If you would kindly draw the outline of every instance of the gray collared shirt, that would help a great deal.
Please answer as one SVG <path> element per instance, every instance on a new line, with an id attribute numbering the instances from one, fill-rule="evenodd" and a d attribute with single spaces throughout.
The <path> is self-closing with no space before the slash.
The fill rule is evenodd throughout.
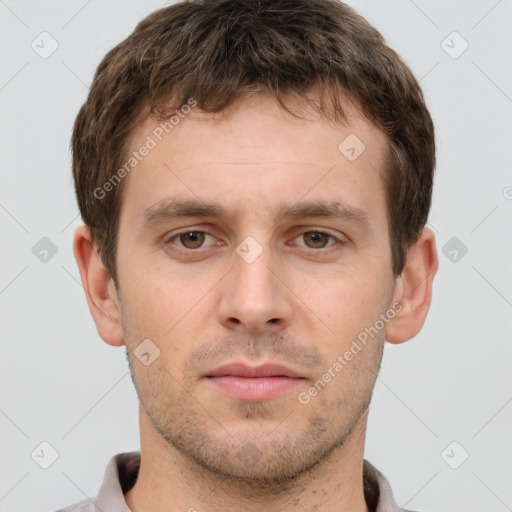
<path id="1" fill-rule="evenodd" d="M 140 452 L 128 452 L 116 455 L 110 460 L 106 468 L 102 485 L 96 498 L 84 500 L 63 509 L 57 512 L 131 512 L 124 498 L 124 494 L 134 485 L 137 478 L 140 462 Z M 370 512 L 409 512 L 399 508 L 394 499 L 391 488 L 386 478 L 373 466 L 368 461 L 364 459 L 363 470 L 364 492 Z"/>

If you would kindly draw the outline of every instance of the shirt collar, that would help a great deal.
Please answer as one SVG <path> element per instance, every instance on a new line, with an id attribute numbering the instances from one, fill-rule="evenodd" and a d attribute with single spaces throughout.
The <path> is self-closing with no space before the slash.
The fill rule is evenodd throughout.
<path id="1" fill-rule="evenodd" d="M 136 451 L 117 454 L 111 458 L 106 468 L 103 482 L 95 501 L 98 509 L 104 512 L 131 512 L 124 499 L 124 495 L 135 483 L 138 474 L 140 462 L 140 452 Z M 369 507 L 372 512 L 407 512 L 397 506 L 389 482 L 370 462 L 364 459 L 363 468 L 364 494 Z"/>

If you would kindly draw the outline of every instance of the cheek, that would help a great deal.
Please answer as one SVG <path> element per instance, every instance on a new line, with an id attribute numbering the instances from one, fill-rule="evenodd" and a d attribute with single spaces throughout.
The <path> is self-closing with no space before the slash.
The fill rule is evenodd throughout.
<path id="1" fill-rule="evenodd" d="M 126 343 L 129 350 L 133 352 L 142 340 L 149 339 L 157 346 L 160 351 L 158 358 L 154 363 L 155 369 L 162 367 L 167 369 L 177 377 L 182 368 L 190 346 L 188 342 L 189 338 L 194 336 L 195 327 L 191 327 L 190 322 L 202 312 L 203 305 L 199 300 L 204 293 L 201 288 L 190 286 L 190 280 L 176 274 L 170 275 L 157 266 L 145 264 L 138 268 L 145 268 L 144 272 L 138 272 L 135 265 L 130 273 L 135 277 L 126 281 L 126 298 L 123 302 L 122 312 Z"/>
<path id="2" fill-rule="evenodd" d="M 149 274 L 145 274 L 134 279 L 125 280 L 125 286 L 122 292 L 122 322 L 125 333 L 126 343 L 129 349 L 133 350 L 143 339 L 150 338 L 158 347 L 162 346 L 163 335 L 173 327 L 175 320 L 173 313 L 176 309 L 175 301 L 169 299 L 169 291 L 158 282 L 150 278 Z"/>
<path id="3" fill-rule="evenodd" d="M 173 278 L 173 287 L 166 284 L 171 281 L 170 277 L 163 272 L 160 266 L 152 262 L 144 254 L 124 261 L 123 272 L 123 283 L 126 290 L 126 302 L 129 306 L 129 312 L 141 325 L 148 324 L 156 328 L 160 325 L 160 329 L 166 326 L 155 324 L 155 320 L 164 321 L 167 316 L 167 325 L 171 323 L 183 287 L 178 278 Z"/>
<path id="4" fill-rule="evenodd" d="M 378 277 L 366 269 L 357 269 L 352 268 L 350 272 L 345 269 L 339 272 L 324 276 L 320 280 L 318 275 L 311 283 L 307 282 L 297 294 L 311 310 L 312 318 L 320 319 L 328 328 L 329 335 L 324 338 L 323 344 L 324 350 L 337 353 L 350 343 L 361 331 L 374 324 L 387 305 L 386 300 L 387 296 L 391 291 L 386 288 L 386 283 L 382 276 Z"/>

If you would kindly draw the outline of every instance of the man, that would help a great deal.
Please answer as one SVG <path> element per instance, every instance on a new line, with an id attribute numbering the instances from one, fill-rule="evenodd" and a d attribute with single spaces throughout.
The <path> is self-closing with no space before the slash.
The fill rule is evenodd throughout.
<path id="1" fill-rule="evenodd" d="M 363 457 L 369 406 L 385 343 L 403 343 L 421 330 L 431 301 L 432 284 L 438 263 L 433 232 L 425 226 L 430 208 L 435 157 L 434 129 L 417 82 L 397 54 L 386 46 L 380 34 L 350 8 L 335 0 L 206 0 L 173 4 L 146 17 L 129 37 L 108 53 L 98 68 L 89 95 L 77 117 L 72 140 L 74 184 L 84 224 L 75 231 L 74 251 L 92 315 L 102 340 L 114 346 L 124 345 L 140 403 L 141 452 L 120 454 L 110 460 L 98 497 L 64 509 L 112 511 L 263 511 L 314 510 L 356 512 L 399 510 L 386 478 Z"/>

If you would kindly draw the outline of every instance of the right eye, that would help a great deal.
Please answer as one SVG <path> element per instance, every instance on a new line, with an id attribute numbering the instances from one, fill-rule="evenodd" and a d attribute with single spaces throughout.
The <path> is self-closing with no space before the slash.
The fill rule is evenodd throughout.
<path id="1" fill-rule="evenodd" d="M 195 230 L 187 230 L 174 234 L 170 237 L 163 243 L 166 245 L 172 243 L 184 249 L 189 250 L 193 250 L 198 249 L 202 247 L 207 237 L 215 238 L 213 236 L 203 231 Z"/>

